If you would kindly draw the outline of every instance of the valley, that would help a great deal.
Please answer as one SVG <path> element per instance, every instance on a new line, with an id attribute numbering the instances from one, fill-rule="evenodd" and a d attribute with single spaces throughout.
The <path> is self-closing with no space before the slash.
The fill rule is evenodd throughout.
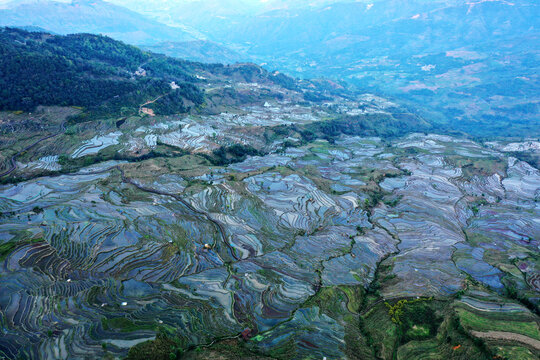
<path id="1" fill-rule="evenodd" d="M 193 53 L 176 32 L 143 49 L 97 34 L 54 35 L 38 29 L 0 28 L 0 359 L 363 359 L 538 359 L 540 355 L 540 155 L 535 64 L 528 48 L 516 46 L 495 55 L 514 63 L 499 63 L 486 48 L 416 49 L 400 58 L 366 53 L 373 63 L 359 62 L 344 70 L 327 68 L 353 62 L 345 56 L 337 62 L 330 56 L 308 67 L 320 76 L 300 79 L 250 63 L 232 63 L 247 54 L 201 39 Z M 323 18 L 332 11 L 354 7 L 380 14 L 378 4 L 335 4 L 317 0 L 308 11 Z M 77 1 L 57 7 L 81 15 L 97 8 L 125 11 L 104 2 Z M 295 48 L 296 55 L 275 53 L 279 68 L 305 66 L 306 53 Z M 277 11 L 260 23 L 283 21 L 282 13 L 307 11 L 296 1 L 287 11 Z M 225 64 L 195 62 L 209 45 Z M 495 1 L 472 6 L 471 11 L 512 6 Z M 170 55 L 192 54 L 190 61 L 153 53 L 166 48 Z M 377 37 L 352 41 L 345 55 L 359 51 L 354 42 L 375 41 Z M 38 2 L 21 7 L 31 12 L 51 4 Z M 328 51 L 351 39 L 337 38 L 325 47 Z M 412 96 L 409 100 L 384 89 L 398 89 Z M 404 19 L 384 29 L 400 31 Z M 166 31 L 141 26 L 146 35 Z M 244 42 L 261 33 L 254 30 L 243 35 Z M 440 117 L 450 106 L 456 117 Z M 410 19 L 430 25 L 431 17 Z M 279 35 L 288 25 L 270 27 Z M 261 24 L 242 23 L 242 30 Z M 285 51 L 296 45 L 283 41 Z M 526 31 L 534 41 L 535 28 Z M 506 92 L 494 96 L 493 88 Z"/>

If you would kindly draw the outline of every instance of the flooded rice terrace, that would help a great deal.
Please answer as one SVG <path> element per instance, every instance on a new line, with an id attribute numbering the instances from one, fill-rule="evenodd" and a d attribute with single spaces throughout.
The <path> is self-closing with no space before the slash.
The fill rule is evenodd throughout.
<path id="1" fill-rule="evenodd" d="M 258 339 L 249 346 L 262 350 L 274 348 L 295 339 L 299 356 L 325 351 L 325 356 L 343 357 L 344 322 L 323 313 L 309 301 L 322 287 L 347 285 L 369 287 L 382 263 L 391 279 L 381 290 L 382 299 L 447 296 L 459 291 L 467 276 L 500 290 L 505 260 L 516 264 L 529 284 L 539 290 L 537 253 L 540 234 L 540 171 L 491 147 L 446 136 L 415 134 L 389 142 L 376 138 L 342 137 L 333 144 L 321 141 L 221 167 L 198 163 L 181 164 L 150 160 L 140 163 L 108 162 L 67 175 L 41 177 L 13 185 L 0 185 L 0 234 L 3 246 L 14 246 L 2 255 L 0 273 L 0 304 L 4 332 L 0 338 L 5 355 L 24 354 L 30 358 L 56 359 L 99 354 L 125 355 L 133 345 L 155 338 L 158 327 L 173 328 L 190 344 L 207 344 L 218 338 L 236 337 L 249 325 L 249 332 Z M 197 148 L 204 133 L 195 126 L 161 136 L 157 127 L 140 129 L 142 139 L 157 136 L 163 141 Z M 120 139 L 113 133 L 84 144 L 72 156 L 82 156 Z M 489 300 L 478 296 L 461 298 L 462 302 L 478 308 L 491 308 Z M 198 133 L 184 141 L 179 135 L 192 129 Z M 507 306 L 492 305 L 499 311 L 514 311 Z M 54 159 L 44 159 L 43 163 L 54 164 Z"/>

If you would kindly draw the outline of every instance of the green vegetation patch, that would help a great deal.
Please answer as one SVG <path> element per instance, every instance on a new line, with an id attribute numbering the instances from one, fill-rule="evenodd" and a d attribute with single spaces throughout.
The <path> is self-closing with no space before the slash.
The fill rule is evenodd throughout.
<path id="1" fill-rule="evenodd" d="M 360 359 L 364 360 L 374 358 L 374 353 L 371 342 L 362 332 L 362 320 L 359 314 L 360 307 L 363 301 L 365 294 L 365 290 L 360 286 L 334 286 L 321 288 L 318 293 L 302 305 L 306 307 L 314 306 L 318 307 L 320 312 L 336 320 L 344 326 L 345 330 L 345 353 L 349 359 Z"/>
<path id="2" fill-rule="evenodd" d="M 430 335 L 430 330 L 432 329 L 425 324 L 422 324 L 418 325 L 414 325 L 408 329 L 404 336 L 407 338 L 413 339 L 417 339 L 428 338 Z"/>
<path id="3" fill-rule="evenodd" d="M 118 317 L 116 318 L 102 318 L 101 322 L 104 329 L 107 330 L 118 330 L 122 332 L 131 332 L 139 330 L 151 330 L 155 328 L 155 326 L 150 324 L 145 324 L 137 323 L 134 321 L 125 317 Z"/>
<path id="4" fill-rule="evenodd" d="M 220 166 L 243 161 L 249 156 L 258 156 L 265 155 L 254 148 L 250 145 L 235 144 L 230 146 L 223 146 L 213 151 L 212 155 L 207 157 L 212 163 L 212 164 Z"/>
<path id="5" fill-rule="evenodd" d="M 197 360 L 215 359 L 224 360 L 248 359 L 253 360 L 268 360 L 277 358 L 281 358 L 278 356 L 274 357 L 266 356 L 248 348 L 247 344 L 243 340 L 237 339 L 229 339 L 227 340 L 219 341 L 209 346 L 202 346 L 191 349 L 183 354 L 182 359 Z"/>
<path id="6" fill-rule="evenodd" d="M 364 336 L 371 339 L 375 353 L 378 357 L 386 359 L 392 359 L 399 333 L 398 325 L 392 322 L 389 318 L 387 309 L 385 305 L 381 303 L 372 308 L 362 319 L 361 323 Z"/>
<path id="7" fill-rule="evenodd" d="M 334 286 L 332 287 L 324 287 L 313 297 L 306 302 L 303 306 L 305 307 L 318 306 L 321 312 L 325 313 L 334 318 L 342 316 L 345 307 L 351 314 L 357 314 L 365 292 L 361 286 Z"/>
<path id="8" fill-rule="evenodd" d="M 400 136 L 412 130 L 421 131 L 428 129 L 431 126 L 413 114 L 394 115 L 386 114 L 364 114 L 366 115 L 348 116 L 343 116 L 337 119 L 316 122 L 306 125 L 301 134 L 304 141 L 311 141 L 317 138 L 327 139 L 331 144 L 342 134 L 354 136 L 358 135 L 369 136 L 374 135 L 388 137 Z"/>
<path id="9" fill-rule="evenodd" d="M 261 275 L 263 277 L 273 284 L 283 284 L 283 280 L 281 276 L 277 273 L 270 269 L 269 269 L 262 268 L 257 270 L 257 274 Z"/>
<path id="10" fill-rule="evenodd" d="M 411 300 L 403 299 L 391 306 L 387 301 L 385 304 L 388 309 L 388 313 L 392 322 L 399 325 L 400 342 L 405 343 L 412 340 L 421 340 L 436 336 L 439 327 L 443 320 L 441 316 L 437 314 L 437 305 L 432 298 L 421 298 Z"/>
<path id="11" fill-rule="evenodd" d="M 440 301 L 415 303 L 424 306 L 428 305 L 441 316 L 436 318 L 442 320 L 439 325 L 436 333 L 430 333 L 431 329 L 426 325 L 422 325 L 414 324 L 401 338 L 401 343 L 395 353 L 394 358 L 401 359 L 439 359 L 443 360 L 448 359 L 473 359 L 483 360 L 494 359 L 495 352 L 481 339 L 476 338 L 470 335 L 468 331 L 461 325 L 460 320 L 453 312 L 449 303 Z"/>
<path id="12" fill-rule="evenodd" d="M 537 324 L 534 320 L 512 321 L 516 318 L 510 315 L 503 319 L 499 315 L 495 315 L 492 313 L 486 314 L 486 316 L 482 316 L 467 310 L 461 308 L 455 309 L 459 315 L 461 323 L 465 328 L 477 331 L 485 332 L 490 331 L 498 331 L 511 332 L 528 336 L 535 339 L 540 340 L 540 332 Z"/>
<path id="13" fill-rule="evenodd" d="M 158 334 L 155 340 L 151 341 L 147 341 L 136 345 L 129 350 L 126 360 L 172 360 L 181 358 L 184 350 L 172 339 L 162 334 Z"/>
<path id="14" fill-rule="evenodd" d="M 474 176 L 489 176 L 496 173 L 502 176 L 506 176 L 507 164 L 504 160 L 495 157 L 477 158 L 470 158 L 459 156 L 450 156 L 446 159 L 451 165 L 462 168 L 462 177 L 469 179 Z"/>
<path id="15" fill-rule="evenodd" d="M 497 355 L 498 356 L 504 359 L 509 359 L 532 360 L 538 360 L 538 354 L 533 354 L 528 348 L 519 346 L 500 346 L 500 344 L 494 344 L 494 348 Z"/>
<path id="16" fill-rule="evenodd" d="M 5 242 L 7 243 L 0 244 L 0 260 L 3 261 L 13 250 L 19 246 L 19 243 L 13 242 Z"/>
<path id="17" fill-rule="evenodd" d="M 40 238 L 36 239 L 31 239 L 20 241 L 10 241 L 0 244 L 0 261 L 4 261 L 10 253 L 11 253 L 16 249 L 21 246 L 26 245 L 32 243 L 38 243 L 44 240 Z"/>

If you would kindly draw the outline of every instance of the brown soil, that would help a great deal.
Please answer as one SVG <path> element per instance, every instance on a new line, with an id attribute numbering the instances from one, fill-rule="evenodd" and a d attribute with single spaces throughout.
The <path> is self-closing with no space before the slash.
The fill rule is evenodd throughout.
<path id="1" fill-rule="evenodd" d="M 524 335 L 509 332 L 495 331 L 481 332 L 475 331 L 471 331 L 472 335 L 479 338 L 493 340 L 504 340 L 522 343 L 530 346 L 537 350 L 540 350 L 540 341 L 529 337 Z"/>

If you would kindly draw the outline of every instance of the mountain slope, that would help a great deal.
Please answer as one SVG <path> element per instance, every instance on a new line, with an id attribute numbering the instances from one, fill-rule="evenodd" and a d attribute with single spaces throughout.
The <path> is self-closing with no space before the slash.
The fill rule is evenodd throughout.
<path id="1" fill-rule="evenodd" d="M 484 134 L 494 135 L 505 129 L 518 136 L 538 132 L 535 122 L 540 114 L 539 82 L 540 8 L 536 2 L 526 0 L 517 2 L 444 0 L 430 2 L 418 0 L 390 0 L 386 1 L 336 3 L 316 8 L 282 9 L 264 13 L 254 17 L 237 16 L 224 19 L 206 19 L 203 25 L 210 39 L 231 45 L 256 59 L 301 77 L 323 76 L 348 80 L 360 88 L 398 97 L 423 111 L 425 115 L 463 130 Z"/>
<path id="2" fill-rule="evenodd" d="M 0 10 L 0 26 L 38 26 L 59 34 L 64 34 L 86 32 L 107 35 L 119 40 L 134 44 L 145 44 L 163 41 L 177 41 L 194 40 L 193 36 L 181 29 L 167 26 L 123 7 L 100 0 L 75 0 L 70 3 L 64 3 L 53 1 L 42 1 L 26 3 Z"/>
<path id="3" fill-rule="evenodd" d="M 173 42 L 164 42 L 153 45 L 149 45 L 143 46 L 144 49 L 169 56 L 194 61 L 210 63 L 217 63 L 230 64 L 240 62 L 244 62 L 248 60 L 249 56 L 241 54 L 217 43 L 203 40 L 195 40 L 197 41 Z"/>
<path id="4" fill-rule="evenodd" d="M 136 114 L 144 107 L 160 115 L 203 110 L 210 113 L 222 105 L 249 104 L 257 103 L 261 105 L 272 98 L 319 101 L 327 98 L 322 93 L 338 93 L 346 89 L 325 90 L 325 82 L 300 82 L 278 72 L 271 73 L 256 65 L 247 63 L 229 66 L 192 62 L 143 51 L 137 48 L 104 36 L 88 34 L 74 34 L 65 36 L 26 31 L 14 28 L 2 28 L 0 32 L 0 110 L 29 111 L 40 105 L 77 106 L 85 109 L 81 119 Z M 259 89 L 264 84 L 267 89 Z"/>
<path id="5" fill-rule="evenodd" d="M 55 36 L 44 33 L 29 33 L 19 29 L 0 29 L 0 74 L 1 91 L 0 110 L 31 110 L 38 105 L 83 106 L 94 114 L 121 113 L 125 107 L 134 108 L 146 99 L 166 94 L 171 105 L 163 111 L 187 111 L 183 100 L 188 100 L 196 105 L 202 103 L 202 94 L 194 84 L 195 78 L 190 74 L 191 68 L 189 63 L 151 55 L 136 48 L 102 36 L 85 34 L 62 36 Z M 147 69 L 144 73 L 136 73 L 143 63 Z M 171 91 L 171 81 L 176 81 L 178 89 Z M 167 69 L 174 65 L 174 69 Z"/>

